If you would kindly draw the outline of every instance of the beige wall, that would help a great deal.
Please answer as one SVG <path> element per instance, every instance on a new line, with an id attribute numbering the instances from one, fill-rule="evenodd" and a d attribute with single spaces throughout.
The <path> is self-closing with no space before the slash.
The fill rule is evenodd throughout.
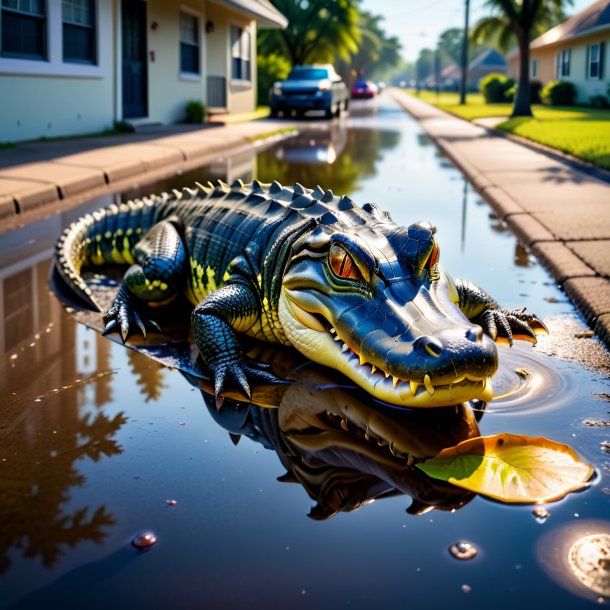
<path id="1" fill-rule="evenodd" d="M 97 132 L 114 126 L 114 80 L 112 74 L 114 58 L 113 17 L 112 0 L 98 0 L 97 18 L 98 22 L 98 66 L 64 63 L 62 58 L 61 15 L 61 2 L 48 2 L 48 45 L 46 61 L 0 58 L 0 89 L 1 93 L 0 130 L 0 141 L 16 141 Z"/>
<path id="2" fill-rule="evenodd" d="M 558 79 L 570 81 L 576 86 L 577 94 L 577 103 L 587 104 L 592 95 L 607 95 L 607 91 L 610 74 L 610 34 L 606 33 L 594 35 L 541 49 L 533 49 L 530 54 L 539 60 L 539 79 L 544 84 Z M 587 79 L 587 45 L 605 41 L 604 57 L 602 61 L 603 67 L 603 77 L 599 79 Z M 557 77 L 556 72 L 557 54 L 565 49 L 571 49 L 570 73 L 569 77 Z"/>
<path id="3" fill-rule="evenodd" d="M 210 2 L 207 6 L 207 16 L 214 24 L 214 31 L 207 35 L 207 71 L 210 76 L 224 76 L 227 80 L 227 111 L 235 114 L 239 113 L 252 112 L 256 106 L 256 22 L 250 21 L 245 17 Z M 233 24 L 244 29 L 249 28 L 251 45 L 251 78 L 250 82 L 231 80 L 231 35 L 230 31 Z"/>
<path id="4" fill-rule="evenodd" d="M 148 30 L 149 110 L 149 119 L 156 122 L 173 123 L 184 120 L 186 102 L 194 98 L 205 102 L 205 67 L 206 63 L 205 50 L 206 40 L 205 28 L 206 16 L 204 0 L 183 0 L 176 2 L 165 0 L 148 0 L 148 10 L 147 14 Z M 200 47 L 200 76 L 180 74 L 180 13 L 181 9 L 198 17 L 200 29 L 199 35 Z M 151 25 L 157 23 L 157 28 L 153 30 Z M 150 55 L 154 54 L 154 62 Z"/>

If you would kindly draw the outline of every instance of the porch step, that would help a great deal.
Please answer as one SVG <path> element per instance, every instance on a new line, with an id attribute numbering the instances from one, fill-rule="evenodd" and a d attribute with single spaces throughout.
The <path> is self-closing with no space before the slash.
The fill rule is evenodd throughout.
<path id="1" fill-rule="evenodd" d="M 123 121 L 123 125 L 127 130 L 139 133 L 153 132 L 157 130 L 163 126 L 162 123 L 149 120 L 148 118 L 141 118 L 137 119 L 130 119 Z"/>

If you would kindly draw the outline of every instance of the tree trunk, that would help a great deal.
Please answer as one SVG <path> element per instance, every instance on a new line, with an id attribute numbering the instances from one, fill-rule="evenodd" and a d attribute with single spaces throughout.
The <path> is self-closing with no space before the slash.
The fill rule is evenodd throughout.
<path id="1" fill-rule="evenodd" d="M 529 37 L 528 32 L 517 32 L 518 43 L 520 56 L 519 65 L 519 74 L 517 92 L 513 110 L 510 117 L 531 117 L 532 115 L 530 100 L 529 65 L 530 61 L 529 44 Z"/>

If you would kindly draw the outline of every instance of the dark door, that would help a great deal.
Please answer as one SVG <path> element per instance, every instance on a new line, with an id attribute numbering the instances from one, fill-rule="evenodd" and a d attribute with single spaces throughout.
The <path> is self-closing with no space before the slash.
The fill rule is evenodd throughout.
<path id="1" fill-rule="evenodd" d="M 147 57 L 146 20 L 146 2 L 142 0 L 122 0 L 122 82 L 123 114 L 124 118 L 143 117 L 148 115 Z"/>

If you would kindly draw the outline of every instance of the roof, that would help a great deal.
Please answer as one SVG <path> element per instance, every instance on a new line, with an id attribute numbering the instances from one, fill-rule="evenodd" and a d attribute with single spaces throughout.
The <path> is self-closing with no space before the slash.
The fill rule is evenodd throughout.
<path id="1" fill-rule="evenodd" d="M 489 69 L 493 69 L 506 68 L 507 64 L 503 55 L 495 49 L 488 49 L 480 54 L 472 60 L 468 67 L 469 70 L 482 69 L 480 68 Z"/>
<path id="2" fill-rule="evenodd" d="M 286 28 L 288 24 L 287 18 L 271 4 L 270 0 L 210 0 L 216 4 L 229 7 L 240 12 L 245 13 L 257 21 L 260 27 L 267 28 Z"/>
<path id="3" fill-rule="evenodd" d="M 560 24 L 546 32 L 531 42 L 530 49 L 536 49 L 557 44 L 599 32 L 610 31 L 610 0 L 598 0 L 582 11 Z"/>

